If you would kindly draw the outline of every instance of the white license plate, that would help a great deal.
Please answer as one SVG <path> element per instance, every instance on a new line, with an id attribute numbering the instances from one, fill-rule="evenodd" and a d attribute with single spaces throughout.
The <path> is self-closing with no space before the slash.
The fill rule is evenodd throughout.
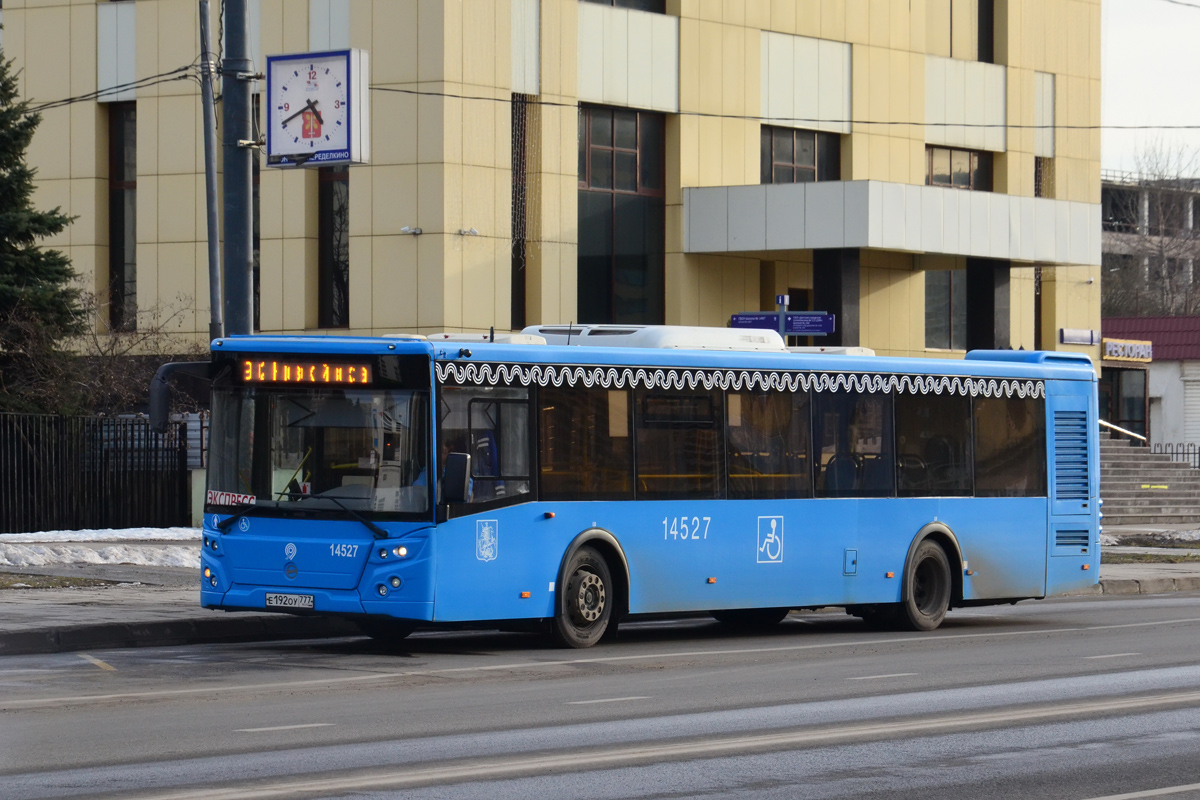
<path id="1" fill-rule="evenodd" d="M 278 607 L 301 608 L 312 609 L 314 606 L 314 595 L 309 595 L 270 593 L 265 595 L 265 607 Z"/>

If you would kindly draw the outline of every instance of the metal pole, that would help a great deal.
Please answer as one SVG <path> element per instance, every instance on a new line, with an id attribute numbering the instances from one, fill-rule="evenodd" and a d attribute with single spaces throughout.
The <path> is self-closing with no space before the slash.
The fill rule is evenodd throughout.
<path id="1" fill-rule="evenodd" d="M 215 106 L 212 84 L 214 65 L 211 60 L 209 29 L 209 0 L 200 0 L 199 5 L 202 68 L 201 75 L 206 186 L 208 253 L 210 292 L 210 340 L 224 337 L 224 316 L 222 282 L 220 263 L 220 236 L 218 215 Z"/>
<path id="2" fill-rule="evenodd" d="M 224 243 L 225 293 L 225 321 L 228 335 L 252 334 L 253 279 L 252 274 L 252 161 L 251 84 L 253 69 L 248 50 L 249 12 L 247 0 L 226 0 L 225 10 L 226 53 L 222 66 L 223 86 L 224 205 L 226 230 Z"/>

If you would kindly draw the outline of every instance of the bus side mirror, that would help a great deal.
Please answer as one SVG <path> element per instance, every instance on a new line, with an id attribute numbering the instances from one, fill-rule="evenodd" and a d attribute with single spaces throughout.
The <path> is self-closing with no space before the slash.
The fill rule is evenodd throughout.
<path id="1" fill-rule="evenodd" d="M 208 378 L 211 362 L 176 362 L 165 364 L 159 368 L 151 382 L 149 397 L 151 430 L 156 433 L 165 433 L 169 422 L 170 384 L 173 374 L 178 372 L 198 377 Z"/>
<path id="2" fill-rule="evenodd" d="M 442 492 L 442 498 L 445 503 L 464 503 L 469 500 L 470 492 L 470 467 L 471 455 L 464 453 L 447 453 L 443 478 L 445 485 Z"/>

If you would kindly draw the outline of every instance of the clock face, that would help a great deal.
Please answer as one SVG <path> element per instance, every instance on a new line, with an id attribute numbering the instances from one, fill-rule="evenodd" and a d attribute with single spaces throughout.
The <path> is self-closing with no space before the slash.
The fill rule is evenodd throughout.
<path id="1" fill-rule="evenodd" d="M 270 59 L 269 71 L 268 160 L 275 163 L 334 162 L 350 162 L 350 74 L 348 53 L 324 53 Z"/>

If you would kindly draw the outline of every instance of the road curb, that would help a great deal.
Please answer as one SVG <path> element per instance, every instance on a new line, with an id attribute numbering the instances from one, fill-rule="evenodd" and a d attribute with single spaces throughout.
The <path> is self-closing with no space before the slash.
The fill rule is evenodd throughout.
<path id="1" fill-rule="evenodd" d="M 0 633 L 0 656 L 73 652 L 82 650 L 191 644 L 323 638 L 360 635 L 358 627 L 348 620 L 336 617 L 310 617 L 275 615 L 247 615 L 224 618 L 179 620 L 133 623 L 111 623 L 59 627 Z"/>
<path id="2" fill-rule="evenodd" d="M 1099 582 L 1097 590 L 1072 593 L 1073 594 L 1103 594 L 1107 595 L 1160 594 L 1182 591 L 1200 591 L 1200 577 L 1187 577 L 1183 578 L 1149 578 L 1127 579 L 1103 579 Z"/>

